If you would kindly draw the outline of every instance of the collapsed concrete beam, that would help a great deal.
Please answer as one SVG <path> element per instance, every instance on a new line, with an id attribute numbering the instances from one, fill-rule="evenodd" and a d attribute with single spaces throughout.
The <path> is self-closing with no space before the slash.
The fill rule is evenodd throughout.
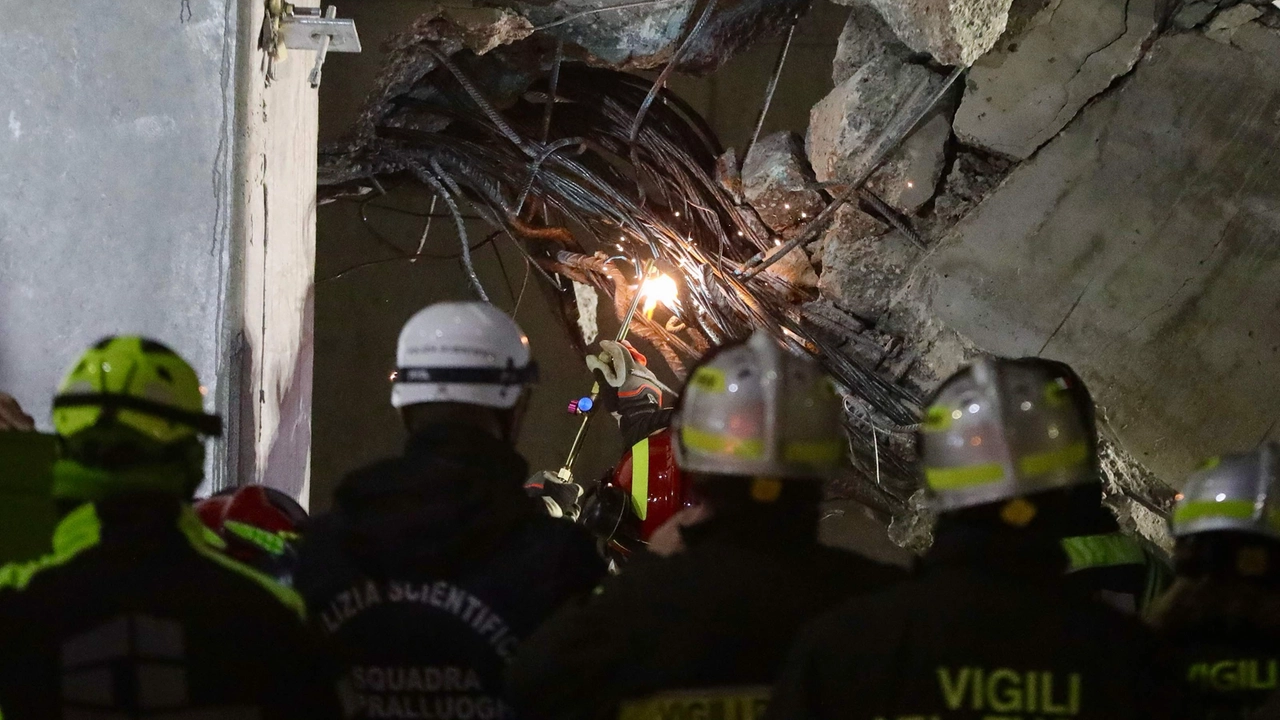
<path id="1" fill-rule="evenodd" d="M 963 142 L 1014 158 L 1025 159 L 1064 128 L 1088 101 L 1108 88 L 1116 78 L 1130 71 L 1159 27 L 1159 0 L 1055 0 L 1033 17 L 1024 32 L 1001 40 L 999 45 L 975 64 L 968 77 L 967 90 L 954 122 L 955 133 Z"/>

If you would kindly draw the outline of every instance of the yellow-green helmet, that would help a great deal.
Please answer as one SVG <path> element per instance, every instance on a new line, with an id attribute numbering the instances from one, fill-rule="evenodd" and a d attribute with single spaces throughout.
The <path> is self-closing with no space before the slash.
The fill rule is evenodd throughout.
<path id="1" fill-rule="evenodd" d="M 53 423 L 61 443 L 61 457 L 54 469 L 54 495 L 64 499 L 90 500 L 130 492 L 159 492 L 188 496 L 200 482 L 204 456 L 200 435 L 220 435 L 221 419 L 203 411 L 203 391 L 192 367 L 172 350 L 157 342 L 133 335 L 104 338 L 93 346 L 69 369 L 53 401 Z"/>

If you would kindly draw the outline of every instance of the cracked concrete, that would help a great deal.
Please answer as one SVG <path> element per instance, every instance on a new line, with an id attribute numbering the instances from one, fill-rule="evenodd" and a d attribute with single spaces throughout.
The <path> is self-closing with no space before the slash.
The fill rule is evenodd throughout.
<path id="1" fill-rule="evenodd" d="M 966 143 L 1024 160 L 1064 128 L 1087 102 L 1107 88 L 1118 77 L 1128 72 L 1142 55 L 1144 45 L 1158 29 L 1159 8 L 1157 0 L 1055 0 L 1033 17 L 1022 33 L 1002 39 L 998 46 L 975 64 L 968 78 L 967 89 L 954 123 L 957 136 Z"/>
<path id="2" fill-rule="evenodd" d="M 1274 408 L 1280 405 L 1280 322 L 1280 186 L 1273 181 L 1280 156 L 1280 77 L 1270 59 L 1280 36 L 1250 24 L 1239 29 L 1256 53 L 1190 34 L 1160 38 L 1124 85 L 1099 99 L 992 193 L 917 268 L 906 304 L 924 303 L 935 318 L 988 351 L 1015 356 L 1039 354 L 1071 362 L 1090 384 L 1117 441 L 1162 480 L 1176 485 L 1205 456 L 1254 446 L 1260 437 L 1276 434 Z"/>

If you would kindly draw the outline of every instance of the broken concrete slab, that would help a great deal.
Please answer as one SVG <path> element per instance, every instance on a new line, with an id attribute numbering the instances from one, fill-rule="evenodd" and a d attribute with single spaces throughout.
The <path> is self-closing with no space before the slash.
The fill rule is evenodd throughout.
<path id="1" fill-rule="evenodd" d="M 967 89 L 954 122 L 955 133 L 963 142 L 1019 159 L 1027 158 L 1066 126 L 1085 104 L 1133 67 L 1159 26 L 1158 0 L 1054 0 L 1034 17 L 1020 36 L 1002 39 L 998 46 L 974 65 L 968 77 Z"/>
<path id="2" fill-rule="evenodd" d="M 1205 30 L 1205 36 L 1218 42 L 1229 43 L 1233 35 L 1240 27 L 1257 19 L 1262 16 L 1263 11 L 1257 7 L 1247 4 L 1240 4 L 1224 10 L 1214 17 Z"/>
<path id="3" fill-rule="evenodd" d="M 763 137 L 751 149 L 744 161 L 742 171 L 743 196 L 765 223 L 775 232 L 780 234 L 805 223 L 822 211 L 826 204 L 825 196 L 814 188 L 814 175 L 804 154 L 803 140 L 794 133 L 783 131 Z"/>
<path id="4" fill-rule="evenodd" d="M 809 159 L 817 179 L 823 182 L 847 178 L 857 172 L 864 157 L 891 122 L 896 111 L 922 82 L 927 82 L 932 90 L 942 87 L 943 78 L 921 66 L 902 63 L 888 56 L 877 56 L 865 64 L 812 109 L 806 145 Z M 891 155 L 868 183 L 868 188 L 901 212 L 914 213 L 931 197 L 945 165 L 945 144 L 950 135 L 950 125 L 943 108 L 936 112 Z"/>
<path id="5" fill-rule="evenodd" d="M 994 46 L 1006 28 L 1009 13 L 1013 0 L 834 0 L 845 5 L 867 4 L 877 9 L 900 40 L 917 52 L 929 53 L 940 63 L 947 65 L 970 65 Z"/>
<path id="6" fill-rule="evenodd" d="M 1255 446 L 1261 439 L 1280 437 L 1280 322 L 1280 185 L 1274 181 L 1280 162 L 1280 74 L 1272 66 L 1274 58 L 1253 54 L 1191 33 L 1161 38 L 1124 87 L 1088 107 L 1061 135 L 1013 172 L 921 266 L 917 291 L 905 303 L 924 303 L 936 318 L 989 351 L 1010 356 L 1040 355 L 1069 361 L 1089 383 L 1105 417 L 1104 426 L 1130 454 L 1168 483 L 1178 484 L 1203 456 Z"/>

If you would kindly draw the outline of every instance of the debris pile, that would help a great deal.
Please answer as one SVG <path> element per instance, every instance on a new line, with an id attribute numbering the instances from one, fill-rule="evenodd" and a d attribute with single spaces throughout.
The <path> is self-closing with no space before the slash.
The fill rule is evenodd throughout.
<path id="1" fill-rule="evenodd" d="M 769 327 L 794 350 L 817 353 L 845 387 L 854 466 L 882 512 L 899 515 L 903 543 L 923 543 L 909 439 L 926 390 L 978 351 L 1034 356 L 1051 350 L 1082 302 L 1098 323 L 1118 314 L 1134 327 L 1114 337 L 1081 336 L 1079 346 L 1094 362 L 1064 356 L 1102 386 L 1103 411 L 1112 422 L 1106 470 L 1119 512 L 1148 534 L 1168 500 L 1159 479 L 1173 480 L 1168 467 L 1151 466 L 1147 424 L 1111 399 L 1133 389 L 1125 374 L 1106 370 L 1132 332 L 1167 308 L 1133 299 L 1134 311 L 1089 294 L 1119 280 L 1120 237 L 1159 238 L 1162 219 L 1088 214 L 1094 205 L 1120 211 L 1143 186 L 1141 136 L 1166 157 L 1178 155 L 1159 131 L 1192 126 L 1220 109 L 1155 92 L 1162 64 L 1212 83 L 1280 89 L 1277 73 L 1259 57 L 1280 51 L 1280 7 L 1252 0 L 836 0 L 850 9 L 832 68 L 833 90 L 812 109 L 806 135 L 784 132 L 754 138 L 749 147 L 725 150 L 699 114 L 663 86 L 671 72 L 710 73 L 752 42 L 787 34 L 808 0 L 673 0 L 604 7 L 586 0 L 487 0 L 481 8 L 429 10 L 399 41 L 352 137 L 321 154 L 323 197 L 364 197 L 401 182 L 425 184 L 452 209 L 464 201 L 517 243 L 563 301 L 567 324 L 577 323 L 573 282 L 608 293 L 619 312 L 628 306 L 636 261 L 651 257 L 685 287 L 681 316 L 641 322 L 637 329 L 678 370 L 710 344 L 743 335 L 753 326 Z M 1174 158 L 1212 183 L 1253 189 L 1259 176 L 1194 154 Z M 1264 96 L 1232 121 L 1256 129 L 1280 115 Z M 1204 145 L 1239 149 L 1228 122 L 1198 128 Z M 1187 52 L 1249 71 L 1220 77 L 1178 61 Z M 1256 208 L 1229 212 L 1280 213 L 1280 200 L 1263 192 Z M 1083 279 L 1060 279 L 1042 268 L 1084 268 Z M 1066 298 L 1050 323 L 1030 309 L 1057 307 Z M 653 81 L 627 72 L 662 68 Z M 1134 100 L 1165 103 L 1141 112 Z M 1198 278 L 1193 272 L 1168 301 Z"/>

